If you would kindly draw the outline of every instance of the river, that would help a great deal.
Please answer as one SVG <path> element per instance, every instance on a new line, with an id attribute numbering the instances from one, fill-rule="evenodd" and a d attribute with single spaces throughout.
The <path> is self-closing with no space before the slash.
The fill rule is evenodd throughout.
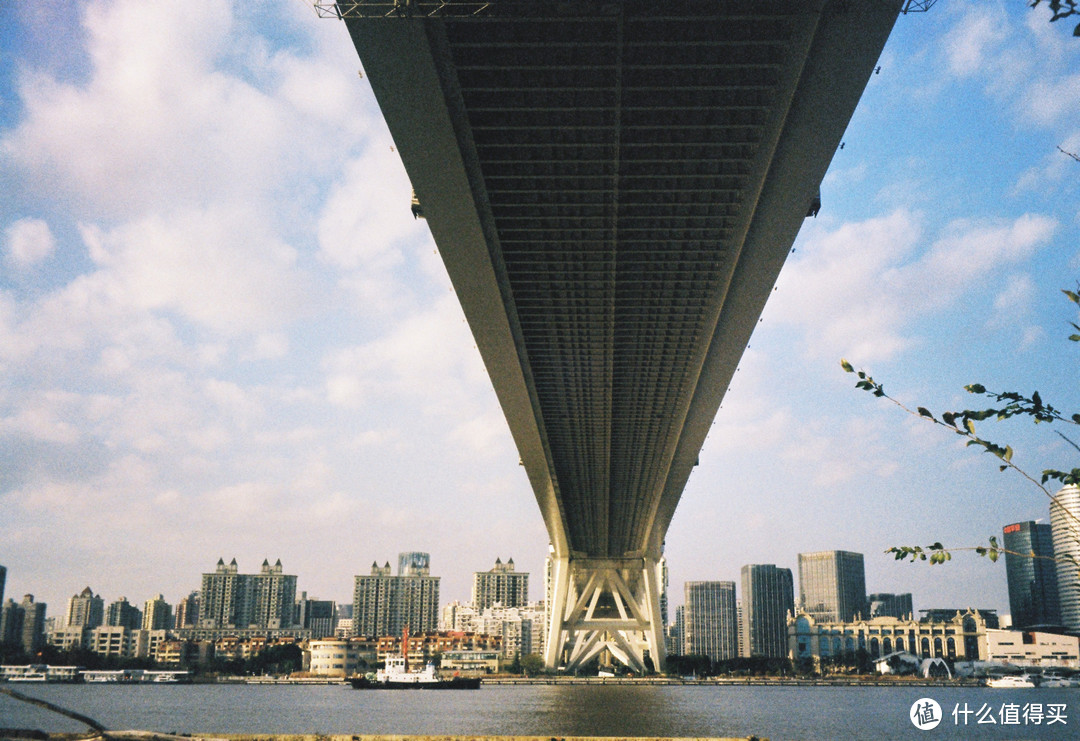
<path id="1" fill-rule="evenodd" d="M 755 735 L 772 739 L 1080 739 L 1080 689 L 1014 689 L 911 687 L 610 686 L 487 686 L 475 691 L 447 692 L 358 691 L 339 685 L 43 685 L 7 684 L 9 688 L 89 716 L 110 729 L 206 734 L 243 733 L 394 734 L 662 736 L 702 737 Z M 78 732 L 86 729 L 78 723 L 0 693 L 0 728 L 34 728 L 51 732 Z M 938 727 L 920 731 L 909 718 L 913 705 L 927 697 L 939 704 Z"/>

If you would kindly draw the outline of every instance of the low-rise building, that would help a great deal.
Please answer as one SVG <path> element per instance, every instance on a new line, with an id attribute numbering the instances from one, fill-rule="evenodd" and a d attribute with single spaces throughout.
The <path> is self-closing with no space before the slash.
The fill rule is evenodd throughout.
<path id="1" fill-rule="evenodd" d="M 434 659 L 436 654 L 443 655 L 451 651 L 490 651 L 501 652 L 502 642 L 501 637 L 468 632 L 448 631 L 436 631 L 410 635 L 408 641 L 408 658 L 410 663 L 420 666 Z M 401 636 L 386 636 L 378 639 L 377 648 L 377 660 L 382 663 L 390 655 L 401 655 Z"/>
<path id="2" fill-rule="evenodd" d="M 119 657 L 129 657 L 133 655 L 131 637 L 131 632 L 128 627 L 117 625 L 98 626 L 90 631 L 87 641 L 87 648 L 94 653 L 104 656 Z"/>
<path id="3" fill-rule="evenodd" d="M 357 673 L 359 657 L 359 650 L 346 639 L 323 639 L 308 641 L 308 647 L 309 659 L 308 670 L 312 675 L 334 677 L 346 677 Z"/>
<path id="4" fill-rule="evenodd" d="M 987 629 L 986 634 L 986 660 L 992 663 L 1006 664 L 1027 667 L 1060 667 L 1080 669 L 1080 637 L 1030 631 L 1022 631 Z"/>
<path id="5" fill-rule="evenodd" d="M 464 650 L 462 651 L 446 651 L 441 658 L 441 668 L 445 671 L 458 671 L 473 674 L 493 673 L 499 671 L 500 657 L 500 652 L 496 651 L 476 650 Z"/>
<path id="6" fill-rule="evenodd" d="M 939 657 L 950 660 L 985 660 L 987 655 L 987 619 L 977 610 L 958 611 L 948 617 L 943 613 L 933 613 L 941 620 L 921 620 L 880 617 L 849 622 L 819 622 L 803 611 L 788 617 L 789 657 L 794 660 L 804 659 L 844 661 L 863 653 L 870 661 L 895 652 L 907 652 L 922 659 Z"/>
<path id="7" fill-rule="evenodd" d="M 47 644 L 64 651 L 83 649 L 87 647 L 87 640 L 90 630 L 83 626 L 65 626 L 49 632 L 47 636 Z"/>

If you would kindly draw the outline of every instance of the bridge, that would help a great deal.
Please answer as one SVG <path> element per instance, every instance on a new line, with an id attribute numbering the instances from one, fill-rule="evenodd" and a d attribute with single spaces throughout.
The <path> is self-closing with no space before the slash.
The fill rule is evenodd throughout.
<path id="1" fill-rule="evenodd" d="M 737 365 L 803 220 L 821 208 L 819 185 L 902 6 L 897 0 L 575 0 L 370 0 L 335 3 L 331 10 L 345 21 L 415 191 L 414 211 L 427 219 L 511 430 L 551 539 L 546 665 L 576 668 L 604 650 L 637 671 L 662 667 L 665 654 L 659 598 L 661 549 L 667 528 Z"/>

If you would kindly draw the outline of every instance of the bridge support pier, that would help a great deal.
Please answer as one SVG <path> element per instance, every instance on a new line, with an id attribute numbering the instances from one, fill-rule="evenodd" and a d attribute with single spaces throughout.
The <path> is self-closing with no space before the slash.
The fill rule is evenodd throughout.
<path id="1" fill-rule="evenodd" d="M 574 671 L 606 649 L 617 659 L 634 671 L 642 673 L 649 669 L 662 670 L 665 658 L 663 623 L 660 612 L 661 573 L 657 558 L 599 559 L 552 556 L 552 589 L 545 657 L 546 668 L 564 667 L 568 671 Z"/>

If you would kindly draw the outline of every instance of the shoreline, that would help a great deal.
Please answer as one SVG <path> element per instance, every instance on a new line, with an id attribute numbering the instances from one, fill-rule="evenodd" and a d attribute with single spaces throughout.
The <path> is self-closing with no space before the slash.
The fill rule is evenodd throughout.
<path id="1" fill-rule="evenodd" d="M 566 685 L 687 686 L 845 686 L 910 687 L 984 687 L 981 679 L 883 678 L 870 678 L 834 677 L 810 679 L 783 677 L 716 677 L 697 679 L 689 679 L 666 677 L 534 677 L 484 676 L 481 685 L 498 686 Z M 316 678 L 228 677 L 205 683 L 215 684 L 288 685 L 349 685 L 347 680 L 335 678 Z"/>

